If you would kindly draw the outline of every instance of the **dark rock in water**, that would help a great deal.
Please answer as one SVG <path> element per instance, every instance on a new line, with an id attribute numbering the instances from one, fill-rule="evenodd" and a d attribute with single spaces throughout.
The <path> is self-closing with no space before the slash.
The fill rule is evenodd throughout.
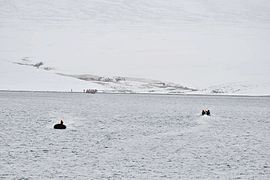
<path id="1" fill-rule="evenodd" d="M 66 129 L 66 126 L 63 124 L 56 124 L 55 126 L 54 124 L 54 129 Z"/>

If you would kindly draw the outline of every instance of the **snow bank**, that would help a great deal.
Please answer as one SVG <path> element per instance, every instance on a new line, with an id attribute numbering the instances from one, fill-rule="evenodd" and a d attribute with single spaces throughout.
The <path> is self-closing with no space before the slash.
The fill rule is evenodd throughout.
<path id="1" fill-rule="evenodd" d="M 70 78 L 57 75 L 52 72 L 45 71 L 37 69 L 31 67 L 19 66 L 15 64 L 9 63 L 11 62 L 0 61 L 0 90 L 16 90 L 39 91 L 65 91 L 70 92 L 71 90 L 81 92 L 85 89 L 93 88 L 100 89 L 104 89 L 105 87 L 93 83 Z"/>

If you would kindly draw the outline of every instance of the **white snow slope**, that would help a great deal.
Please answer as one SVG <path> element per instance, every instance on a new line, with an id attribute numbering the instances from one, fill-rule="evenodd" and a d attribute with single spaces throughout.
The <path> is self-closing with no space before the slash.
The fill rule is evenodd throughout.
<path id="1" fill-rule="evenodd" d="M 185 93 L 195 91 L 195 89 L 190 88 L 186 87 L 173 83 L 139 78 L 121 77 L 106 77 L 86 74 L 78 75 L 64 74 L 56 71 L 53 67 L 49 67 L 45 66 L 43 62 L 34 62 L 29 58 L 23 58 L 23 60 L 18 62 L 0 62 L 2 69 L 0 76 L 1 87 L 5 87 L 0 90 L 14 90 L 21 91 L 19 90 L 42 91 L 52 91 L 81 92 L 87 89 L 96 89 L 100 92 L 113 93 L 151 93 L 174 94 Z M 15 73 L 11 73 L 9 69 L 13 69 Z"/>
<path id="2" fill-rule="evenodd" d="M 221 92 L 225 94 L 270 95 L 269 85 L 270 65 L 270 1 L 266 0 L 191 0 L 187 1 L 181 0 L 150 0 L 146 1 L 140 0 L 116 0 L 112 1 L 106 0 L 82 0 L 78 1 L 66 0 L 57 1 L 27 0 L 23 1 L 15 0 L 0 0 L 0 70 L 1 76 L 0 89 L 20 90 L 60 90 L 65 91 L 72 88 L 80 90 L 88 87 L 106 90 L 107 86 L 58 76 L 50 72 L 37 71 L 33 69 L 26 73 L 20 68 L 29 69 L 30 67 L 19 67 L 11 62 L 17 62 L 26 57 L 30 57 L 38 62 L 42 61 L 47 66 L 55 68 L 54 72 L 66 74 L 86 74 L 101 75 L 107 77 L 134 77 L 173 82 L 198 89 L 208 89 L 199 91 L 203 93 Z M 214 91 L 218 89 L 224 89 L 224 84 L 231 87 L 232 91 Z M 243 90 L 234 90 L 244 83 L 250 87 Z M 132 90 L 142 92 L 141 88 L 136 87 Z M 37 79 L 45 79 L 41 83 L 37 83 Z M 219 84 L 223 84 L 219 88 L 215 88 Z M 19 78 L 21 85 L 17 84 Z M 239 82 L 235 87 L 235 82 Z M 125 87 L 121 89 L 131 89 Z M 62 88 L 59 84 L 63 84 Z"/>

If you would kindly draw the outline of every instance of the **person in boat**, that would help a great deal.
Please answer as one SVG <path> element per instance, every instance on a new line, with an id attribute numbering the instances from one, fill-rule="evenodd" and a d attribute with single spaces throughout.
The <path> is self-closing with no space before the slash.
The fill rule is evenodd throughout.
<path id="1" fill-rule="evenodd" d="M 205 110 L 202 110 L 202 115 L 205 115 L 206 111 L 205 113 Z"/>
<path id="2" fill-rule="evenodd" d="M 206 115 L 210 116 L 210 110 L 202 110 L 202 115 Z"/>
<path id="3" fill-rule="evenodd" d="M 62 120 L 61 119 L 60 124 L 56 124 L 54 125 L 54 129 L 66 129 L 66 125 L 64 125 Z"/>

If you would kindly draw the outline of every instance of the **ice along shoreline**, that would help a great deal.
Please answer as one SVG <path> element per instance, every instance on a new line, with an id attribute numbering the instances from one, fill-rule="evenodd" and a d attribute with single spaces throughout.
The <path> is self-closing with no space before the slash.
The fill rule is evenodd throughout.
<path id="1" fill-rule="evenodd" d="M 192 93 L 166 93 L 148 92 L 115 92 L 103 91 L 99 91 L 95 94 L 110 94 L 115 95 L 113 94 L 126 95 L 145 95 L 164 96 L 196 96 L 201 97 L 205 96 L 218 97 L 270 97 L 270 93 L 269 95 L 261 94 L 263 95 L 242 94 L 227 94 L 223 93 L 215 94 L 210 94 Z M 29 90 L 0 90 L 0 93 L 52 93 L 71 94 L 87 94 L 89 93 L 75 91 L 71 92 L 72 91 L 55 91 Z M 88 94 L 91 95 L 96 95 L 94 94 Z"/>

